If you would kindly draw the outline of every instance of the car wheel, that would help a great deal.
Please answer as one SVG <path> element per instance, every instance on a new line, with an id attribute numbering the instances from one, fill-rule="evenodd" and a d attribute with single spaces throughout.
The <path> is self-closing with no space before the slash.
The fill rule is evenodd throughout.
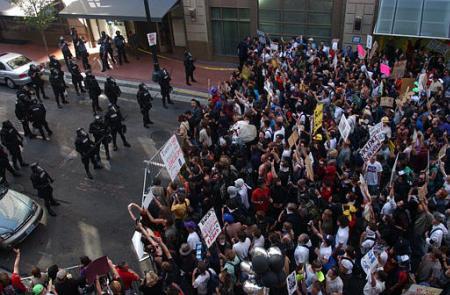
<path id="1" fill-rule="evenodd" d="M 7 78 L 4 80 L 6 81 L 6 85 L 11 89 L 12 89 L 16 88 L 16 84 L 11 79 Z"/>

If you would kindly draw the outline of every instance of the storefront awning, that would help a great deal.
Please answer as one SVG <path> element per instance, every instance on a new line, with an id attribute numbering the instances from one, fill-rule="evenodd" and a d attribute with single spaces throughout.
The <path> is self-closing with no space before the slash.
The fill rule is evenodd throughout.
<path id="1" fill-rule="evenodd" d="M 66 7 L 59 13 L 59 15 L 70 18 L 104 19 L 119 20 L 146 21 L 144 0 L 63 0 Z M 163 18 L 168 12 L 177 2 L 177 0 L 147 0 L 149 3 L 150 13 L 152 22 L 161 22 Z"/>
<path id="2" fill-rule="evenodd" d="M 377 22 L 375 27 L 374 34 L 378 35 L 399 36 L 421 38 L 443 39 L 446 40 L 450 39 L 450 0 L 380 0 Z"/>
<path id="3" fill-rule="evenodd" d="M 18 7 L 12 4 L 11 3 L 9 0 L 0 0 L 0 16 L 17 17 L 24 17 L 25 15 L 23 11 Z"/>

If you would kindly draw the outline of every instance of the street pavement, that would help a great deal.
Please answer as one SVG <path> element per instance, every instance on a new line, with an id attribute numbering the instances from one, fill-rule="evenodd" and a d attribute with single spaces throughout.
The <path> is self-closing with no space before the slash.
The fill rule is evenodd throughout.
<path id="1" fill-rule="evenodd" d="M 53 263 L 63 267 L 78 265 L 80 256 L 87 255 L 93 259 L 107 254 L 114 262 L 127 261 L 136 271 L 143 271 L 145 267 L 137 261 L 131 242 L 134 227 L 127 210 L 127 205 L 131 202 L 140 202 L 142 194 L 144 165 L 143 161 L 151 158 L 164 143 L 177 130 L 177 115 L 190 108 L 183 97 L 174 97 L 177 101 L 167 109 L 163 109 L 159 95 L 154 99 L 150 117 L 155 124 L 148 129 L 143 127 L 141 114 L 134 95 L 125 94 L 118 103 L 126 119 L 125 123 L 128 130 L 126 136 L 132 147 L 128 148 L 124 147 L 118 135 L 119 150 L 115 152 L 110 149 L 112 161 L 107 161 L 102 153 L 103 170 L 93 170 L 94 181 L 87 179 L 79 156 L 74 148 L 75 132 L 77 128 L 84 127 L 87 131 L 92 118 L 90 99 L 76 96 L 73 89 L 68 91 L 70 104 L 64 105 L 63 109 L 58 109 L 51 90 L 47 87 L 46 92 L 52 99 L 44 101 L 47 111 L 47 120 L 54 134 L 49 141 L 25 139 L 23 155 L 26 162 L 30 163 L 37 161 L 46 169 L 55 180 L 53 185 L 55 198 L 63 204 L 56 208 L 57 217 L 46 216 L 40 226 L 20 245 L 21 253 L 21 274 L 29 273 L 33 264 L 44 270 Z M 0 121 L 10 119 L 21 133 L 23 129 L 13 113 L 16 99 L 15 92 L 0 85 Z M 12 188 L 31 197 L 42 205 L 42 200 L 38 199 L 30 181 L 30 168 L 20 169 L 23 177 L 15 178 L 7 172 L 7 178 Z M 12 270 L 14 255 L 12 251 L 0 251 L 0 268 Z M 107 109 L 107 100 L 100 101 L 103 111 Z"/>

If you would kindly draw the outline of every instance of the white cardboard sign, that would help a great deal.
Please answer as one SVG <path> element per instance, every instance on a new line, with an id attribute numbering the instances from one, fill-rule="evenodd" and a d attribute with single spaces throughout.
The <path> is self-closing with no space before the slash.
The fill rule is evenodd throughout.
<path id="1" fill-rule="evenodd" d="M 369 139 L 362 149 L 360 150 L 360 154 L 364 161 L 367 162 L 376 154 L 382 145 L 384 140 L 385 136 L 381 128 L 378 128 L 377 125 L 373 127 L 378 129 L 372 131 Z"/>
<path id="2" fill-rule="evenodd" d="M 373 39 L 372 35 L 367 35 L 366 46 L 368 49 L 372 49 Z"/>
<path id="3" fill-rule="evenodd" d="M 286 282 L 288 293 L 290 295 L 296 293 L 298 287 L 296 277 L 296 273 L 294 270 L 288 277 L 287 275 Z"/>
<path id="4" fill-rule="evenodd" d="M 149 46 L 153 46 L 157 44 L 157 36 L 156 32 L 152 32 L 147 34 L 147 38 Z"/>
<path id="5" fill-rule="evenodd" d="M 340 120 L 339 125 L 338 127 L 341 135 L 344 140 L 347 140 L 348 136 L 350 135 L 351 127 L 346 118 L 345 115 L 342 115 Z"/>
<path id="6" fill-rule="evenodd" d="M 222 231 L 215 212 L 213 208 L 211 208 L 204 216 L 200 221 L 198 225 L 200 229 L 203 238 L 208 248 L 213 244 Z"/>
<path id="7" fill-rule="evenodd" d="M 362 257 L 361 262 L 361 266 L 368 277 L 376 267 L 378 263 L 377 257 L 375 255 L 373 249 L 372 249 Z"/>
<path id="8" fill-rule="evenodd" d="M 136 253 L 140 262 L 148 258 L 150 256 L 145 252 L 144 247 L 144 245 L 141 240 L 142 234 L 139 232 L 135 231 L 133 236 L 132 239 L 132 243 L 134 247 Z"/>
<path id="9" fill-rule="evenodd" d="M 163 147 L 160 152 L 161 157 L 167 170 L 172 181 L 176 178 L 181 168 L 185 164 L 185 160 L 183 154 L 183 153 L 176 137 L 174 134 L 166 143 Z"/>

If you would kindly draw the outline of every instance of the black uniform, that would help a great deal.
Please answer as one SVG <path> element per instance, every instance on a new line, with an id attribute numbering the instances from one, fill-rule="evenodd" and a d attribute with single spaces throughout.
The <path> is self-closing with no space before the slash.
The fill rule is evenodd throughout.
<path id="1" fill-rule="evenodd" d="M 107 96 L 109 101 L 112 105 L 117 106 L 117 102 L 118 98 L 121 94 L 121 90 L 120 88 L 115 81 L 115 80 L 110 77 L 109 76 L 106 80 L 104 87 L 104 92 L 106 96 Z"/>
<path id="2" fill-rule="evenodd" d="M 60 49 L 63 55 L 66 65 L 66 66 L 68 69 L 70 68 L 69 63 L 69 58 L 70 60 L 73 56 L 68 45 L 65 41 L 64 39 L 60 39 L 59 46 Z"/>
<path id="3" fill-rule="evenodd" d="M 60 62 L 53 56 L 51 56 L 49 60 L 49 68 L 51 69 L 55 69 L 59 72 L 60 71 L 62 71 L 62 66 Z"/>
<path id="4" fill-rule="evenodd" d="M 23 146 L 23 138 L 13 126 L 10 121 L 5 121 L 2 128 L 0 132 L 1 143 L 6 147 L 11 155 L 13 164 L 15 169 L 19 169 L 19 162 L 23 168 L 29 165 L 23 161 L 21 151 L 21 146 Z"/>
<path id="5" fill-rule="evenodd" d="M 110 106 L 108 111 L 105 116 L 105 121 L 108 127 L 110 128 L 112 137 L 113 145 L 113 149 L 116 150 L 118 149 L 116 141 L 117 133 L 120 135 L 123 142 L 124 146 L 129 147 L 130 147 L 130 145 L 127 141 L 124 134 L 126 130 L 126 126 L 122 124 L 123 118 L 120 111 L 116 106 L 112 105 L 113 106 Z"/>
<path id="6" fill-rule="evenodd" d="M 117 35 L 114 38 L 114 44 L 116 45 L 118 52 L 119 64 L 122 65 L 122 58 L 126 64 L 128 61 L 126 54 L 125 47 L 125 40 L 123 36 L 119 34 L 121 33 L 120 32 L 116 32 Z"/>
<path id="7" fill-rule="evenodd" d="M 192 82 L 196 82 L 193 75 L 195 70 L 194 60 L 191 53 L 189 51 L 185 51 L 184 56 L 184 65 L 185 69 L 186 83 L 187 85 L 191 85 L 189 79 L 190 78 Z"/>
<path id="8" fill-rule="evenodd" d="M 144 127 L 148 128 L 148 124 L 153 124 L 149 117 L 149 112 L 152 107 L 151 100 L 154 100 L 153 99 L 150 93 L 146 88 L 145 85 L 141 84 L 137 93 L 137 100 L 140 107 L 141 112 L 143 116 L 143 121 Z"/>
<path id="9" fill-rule="evenodd" d="M 82 129 L 77 130 L 77 137 L 75 143 L 76 150 L 80 153 L 82 162 L 83 164 L 88 178 L 93 179 L 89 169 L 89 162 L 93 163 L 94 169 L 100 169 L 102 168 L 97 162 L 95 158 L 96 150 L 96 146 L 94 142 L 90 138 L 88 134 Z"/>
<path id="10" fill-rule="evenodd" d="M 76 29 L 75 28 L 71 28 L 70 31 L 70 35 L 74 46 L 76 58 L 79 59 L 80 57 L 80 51 L 78 45 L 79 36 Z"/>
<path id="11" fill-rule="evenodd" d="M 171 79 L 170 75 L 166 69 L 163 69 L 160 73 L 159 80 L 160 90 L 162 98 L 163 105 L 166 109 L 167 108 L 166 103 L 166 99 L 169 104 L 173 104 L 173 103 L 170 98 L 170 93 L 172 89 L 172 88 L 170 84 Z"/>
<path id="12" fill-rule="evenodd" d="M 63 75 L 55 69 L 52 69 L 50 74 L 49 81 L 54 92 L 55 98 L 56 101 L 59 108 L 61 108 L 60 99 L 60 97 L 63 103 L 68 103 L 68 102 L 65 97 L 65 85 Z"/>
<path id="13" fill-rule="evenodd" d="M 31 98 L 29 92 L 23 88 L 19 90 L 18 90 L 16 94 L 17 95 L 17 99 L 15 107 L 15 113 L 17 118 L 21 123 L 22 124 L 25 136 L 29 137 L 30 138 L 34 138 L 35 136 L 31 131 L 29 125 L 30 116 Z"/>
<path id="14" fill-rule="evenodd" d="M 107 160 L 110 160 L 109 145 L 109 144 L 111 140 L 111 130 L 101 118 L 100 116 L 96 116 L 96 117 L 95 121 L 91 123 L 89 127 L 89 131 L 93 136 L 95 140 L 96 148 L 96 156 L 98 161 L 100 161 L 100 145 L 103 145 L 105 152 Z"/>
<path id="15" fill-rule="evenodd" d="M 82 93 L 83 93 L 87 92 L 84 90 L 82 83 L 83 81 L 83 77 L 82 75 L 79 67 L 75 62 L 71 61 L 70 62 L 70 69 L 72 80 L 72 82 L 74 85 L 77 95 L 80 95 L 80 89 Z"/>
<path id="16" fill-rule="evenodd" d="M 51 208 L 51 206 L 57 206 L 60 204 L 53 198 L 53 189 L 51 185 L 54 181 L 47 172 L 36 164 L 32 164 L 32 173 L 30 178 L 32 182 L 33 187 L 38 191 L 38 197 L 44 199 L 46 209 L 51 216 L 56 216 L 56 214 Z"/>
<path id="17" fill-rule="evenodd" d="M 85 44 L 84 40 L 80 38 L 77 42 L 77 45 L 76 45 L 78 49 L 80 58 L 81 58 L 84 70 L 88 70 L 91 69 L 91 65 L 90 67 L 88 56 L 89 58 L 89 54 L 85 45 Z"/>
<path id="18" fill-rule="evenodd" d="M 85 86 L 88 90 L 89 96 L 92 101 L 92 107 L 93 113 L 97 113 L 97 111 L 102 111 L 102 110 L 99 105 L 99 99 L 98 101 L 99 96 L 102 92 L 98 82 L 95 77 L 89 72 L 87 72 L 86 75 L 85 82 Z"/>
<path id="19" fill-rule="evenodd" d="M 110 69 L 110 67 L 108 61 L 108 56 L 109 54 L 114 64 L 115 64 L 115 61 L 113 56 L 113 52 L 111 44 L 111 38 L 104 32 L 101 33 L 101 37 L 98 42 L 100 46 L 100 56 L 102 63 L 102 72 L 106 71 L 106 69 Z"/>
<path id="20" fill-rule="evenodd" d="M 3 148 L 3 147 L 0 146 L 0 183 L 3 184 L 8 185 L 8 183 L 6 177 L 6 170 L 8 170 L 12 175 L 16 177 L 20 176 L 9 163 L 8 155 Z"/>
<path id="21" fill-rule="evenodd" d="M 46 140 L 46 135 L 45 137 L 44 128 L 47 132 L 49 137 L 53 133 L 50 129 L 46 120 L 46 110 L 43 104 L 38 102 L 35 99 L 30 107 L 30 120 L 32 123 L 34 128 L 39 129 L 39 131 L 43 139 Z"/>
<path id="22" fill-rule="evenodd" d="M 44 87 L 44 81 L 41 76 L 42 76 L 40 69 L 33 65 L 31 65 L 29 70 L 28 72 L 28 76 L 30 76 L 32 83 L 34 90 L 35 88 L 36 97 L 40 100 L 41 100 L 40 93 L 41 92 L 43 96 L 43 98 L 47 99 L 48 98 L 45 92 Z"/>

